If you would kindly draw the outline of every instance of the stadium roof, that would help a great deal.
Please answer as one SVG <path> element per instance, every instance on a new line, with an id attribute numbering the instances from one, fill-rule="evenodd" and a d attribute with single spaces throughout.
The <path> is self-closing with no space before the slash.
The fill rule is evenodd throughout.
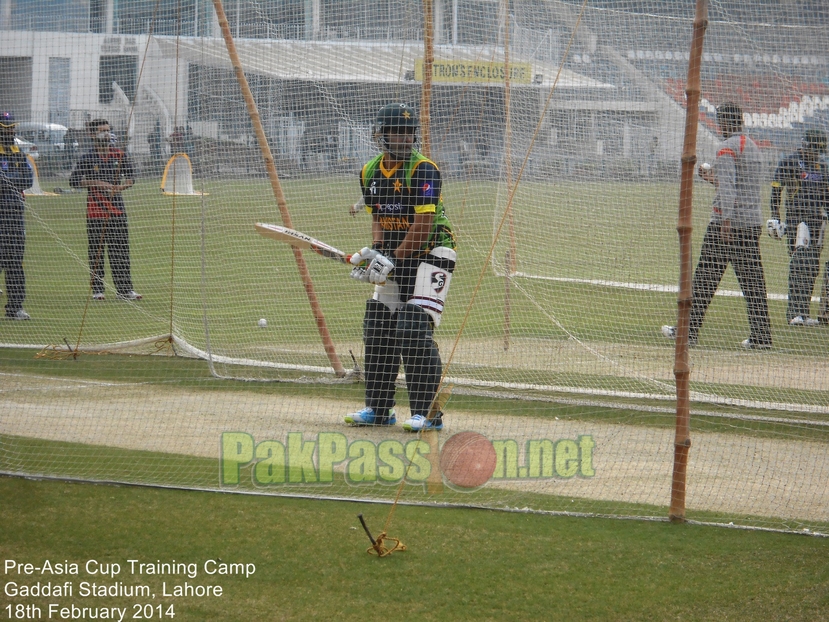
<path id="1" fill-rule="evenodd" d="M 388 83 L 411 81 L 416 61 L 423 56 L 422 44 L 415 42 L 325 42 L 294 40 L 239 39 L 235 41 L 241 64 L 245 71 L 287 80 Z M 223 39 L 155 37 L 161 53 L 168 58 L 181 58 L 194 63 L 231 69 L 232 67 Z M 435 60 L 504 63 L 502 48 L 459 46 L 435 46 Z M 567 69 L 562 69 L 557 88 L 580 89 L 607 89 L 615 86 L 588 77 Z M 535 87 L 549 87 L 555 82 L 558 66 L 530 61 Z M 510 59 L 516 64 L 523 59 Z M 502 83 L 493 81 L 493 86 Z"/>

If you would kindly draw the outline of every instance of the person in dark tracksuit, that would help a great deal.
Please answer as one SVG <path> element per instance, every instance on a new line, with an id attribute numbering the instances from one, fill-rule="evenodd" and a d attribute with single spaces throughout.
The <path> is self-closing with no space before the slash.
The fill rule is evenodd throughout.
<path id="1" fill-rule="evenodd" d="M 134 291 L 131 276 L 128 224 L 122 192 L 134 184 L 135 172 L 130 157 L 122 150 L 114 147 L 109 123 L 103 119 L 89 121 L 88 127 L 93 141 L 93 148 L 80 159 L 70 177 L 70 186 L 78 188 L 87 188 L 87 218 L 88 256 L 91 278 L 92 299 L 101 302 L 105 299 L 104 275 L 105 253 L 109 258 L 110 268 L 118 299 L 132 301 L 139 300 L 143 297 Z"/>
<path id="2" fill-rule="evenodd" d="M 728 264 L 732 264 L 745 300 L 751 335 L 741 343 L 743 347 L 751 350 L 772 348 L 772 341 L 765 278 L 759 246 L 762 224 L 761 195 L 763 159 L 756 144 L 743 133 L 743 111 L 737 104 L 723 103 L 717 110 L 717 121 L 724 140 L 718 152 L 713 169 L 700 166 L 698 175 L 716 187 L 711 217 L 704 236 L 699 259 L 693 278 L 693 298 L 689 326 L 689 345 L 695 346 L 707 311 Z M 676 338 L 676 326 L 662 326 L 663 336 Z"/>
<path id="3" fill-rule="evenodd" d="M 396 420 L 394 409 L 395 382 L 402 360 L 409 396 L 410 417 L 402 424 L 405 431 L 438 430 L 443 428 L 443 413 L 433 404 L 439 387 L 442 365 L 432 332 L 439 325 L 456 260 L 454 235 L 444 211 L 440 172 L 436 164 L 414 148 L 419 122 L 415 110 L 403 102 L 381 107 L 374 122 L 374 137 L 382 152 L 364 165 L 360 177 L 364 204 L 372 219 L 372 244 L 352 256 L 351 263 L 356 266 L 350 275 L 356 280 L 375 284 L 374 296 L 367 301 L 363 324 L 366 387 L 364 408 L 345 417 L 346 423 L 359 426 L 395 425 Z"/>
<path id="4" fill-rule="evenodd" d="M 33 173 L 27 157 L 14 143 L 16 125 L 13 114 L 9 112 L 2 112 L 0 116 L 0 269 L 4 270 L 7 295 L 7 301 L 5 307 L 5 318 L 16 320 L 30 320 L 30 315 L 22 308 L 26 293 L 23 260 L 25 248 L 25 222 L 24 218 L 25 200 L 23 192 L 33 185 Z"/>
<path id="5" fill-rule="evenodd" d="M 818 326 L 819 320 L 810 316 L 811 297 L 820 268 L 820 259 L 826 225 L 826 212 L 829 207 L 829 172 L 820 159 L 827 149 L 827 134 L 821 129 L 810 129 L 805 132 L 801 148 L 780 160 L 772 180 L 771 205 L 771 218 L 767 224 L 769 235 L 775 239 L 786 238 L 790 257 L 787 320 L 790 326 Z M 785 225 L 781 225 L 781 208 L 785 191 Z"/>

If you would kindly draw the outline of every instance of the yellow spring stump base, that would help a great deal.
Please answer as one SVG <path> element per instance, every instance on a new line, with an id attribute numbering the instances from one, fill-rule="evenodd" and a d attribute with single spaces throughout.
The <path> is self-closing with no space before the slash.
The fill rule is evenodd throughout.
<path id="1" fill-rule="evenodd" d="M 390 555 L 394 552 L 399 551 L 406 551 L 407 549 L 406 545 L 402 544 L 399 539 L 386 536 L 385 532 L 382 532 L 376 539 L 371 547 L 367 548 L 367 553 L 380 557 L 384 557 Z M 387 546 L 386 542 L 391 543 L 391 547 Z"/>

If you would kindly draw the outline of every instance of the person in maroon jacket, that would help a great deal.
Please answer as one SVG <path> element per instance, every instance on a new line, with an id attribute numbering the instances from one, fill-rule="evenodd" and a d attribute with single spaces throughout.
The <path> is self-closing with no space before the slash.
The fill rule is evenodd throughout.
<path id="1" fill-rule="evenodd" d="M 78 188 L 87 188 L 87 218 L 88 252 L 93 300 L 100 301 L 105 300 L 104 273 L 104 250 L 107 254 L 118 299 L 131 301 L 139 300 L 143 297 L 134 291 L 131 276 L 128 224 L 122 192 L 134 184 L 135 172 L 130 158 L 124 151 L 115 147 L 110 125 L 105 119 L 95 119 L 86 125 L 92 138 L 93 148 L 80 159 L 70 177 L 70 186 Z"/>

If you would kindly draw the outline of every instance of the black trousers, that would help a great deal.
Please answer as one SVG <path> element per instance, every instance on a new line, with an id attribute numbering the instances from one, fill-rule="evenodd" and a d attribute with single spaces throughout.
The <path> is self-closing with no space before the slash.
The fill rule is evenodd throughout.
<path id="1" fill-rule="evenodd" d="M 821 298 L 818 319 L 823 324 L 829 324 L 829 262 L 826 262 L 824 269 L 824 276 L 822 282 L 820 298 Z"/>
<path id="2" fill-rule="evenodd" d="M 111 216 L 107 218 L 87 218 L 88 256 L 93 294 L 104 294 L 104 276 L 105 254 L 109 257 L 109 261 L 112 278 L 118 294 L 125 294 L 133 289 L 131 277 L 129 243 L 127 218 L 125 214 Z"/>
<path id="3" fill-rule="evenodd" d="M 697 339 L 708 307 L 719 285 L 728 263 L 732 264 L 742 292 L 745 298 L 750 328 L 750 340 L 758 344 L 772 344 L 765 280 L 759 246 L 761 227 L 731 230 L 731 240 L 726 244 L 721 238 L 721 224 L 711 222 L 707 227 L 693 281 L 693 301 L 690 320 L 689 338 L 692 342 Z"/>
<path id="4" fill-rule="evenodd" d="M 392 314 L 382 302 L 371 299 L 367 301 L 363 327 L 365 349 L 366 405 L 374 410 L 380 416 L 386 416 L 395 403 L 395 381 L 402 361 L 405 370 L 411 415 L 428 415 L 430 406 L 437 390 L 442 371 L 441 359 L 433 338 L 432 322 L 428 314 L 416 305 L 406 304 L 399 312 Z"/>
<path id="5" fill-rule="evenodd" d="M 810 314 L 810 304 L 814 287 L 820 268 L 820 256 L 822 249 L 822 242 L 820 235 L 823 222 L 822 213 L 810 209 L 809 213 L 804 211 L 787 213 L 787 241 L 790 258 L 788 281 L 788 295 L 787 320 L 800 316 L 807 318 Z M 805 222 L 808 227 L 810 236 L 810 245 L 806 248 L 796 248 L 796 241 L 797 230 L 800 222 Z"/>
<path id="6" fill-rule="evenodd" d="M 25 222 L 22 210 L 13 209 L 12 211 L 0 211 L 0 270 L 4 271 L 7 296 L 7 302 L 5 308 L 6 314 L 12 315 L 21 309 L 25 296 L 25 277 L 23 267 L 23 261 L 25 246 Z"/>

